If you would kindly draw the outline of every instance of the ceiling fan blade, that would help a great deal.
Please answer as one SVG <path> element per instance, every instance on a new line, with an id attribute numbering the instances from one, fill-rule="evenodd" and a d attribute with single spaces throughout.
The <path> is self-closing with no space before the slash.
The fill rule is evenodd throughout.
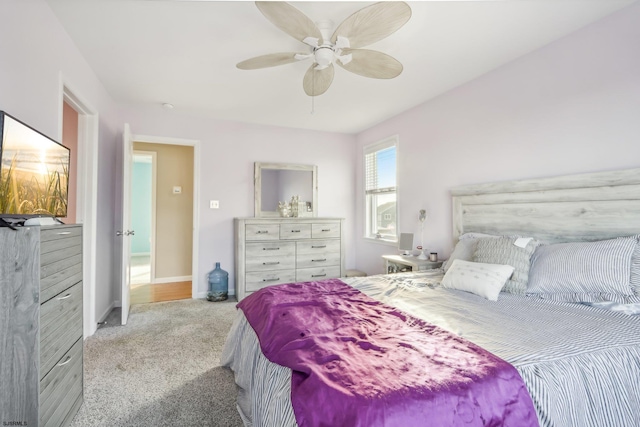
<path id="1" fill-rule="evenodd" d="M 317 63 L 313 63 L 306 73 L 303 80 L 303 87 L 306 94 L 310 96 L 317 96 L 326 92 L 330 86 L 333 80 L 335 70 L 333 64 L 331 64 L 327 67 L 320 70 L 316 70 Z"/>
<path id="2" fill-rule="evenodd" d="M 351 54 L 353 59 L 349 62 L 343 65 L 340 61 L 335 61 L 345 69 L 352 72 L 366 77 L 382 79 L 389 79 L 397 77 L 403 70 L 402 64 L 394 58 L 381 52 L 364 49 L 344 49 L 342 54 L 346 55 Z"/>
<path id="3" fill-rule="evenodd" d="M 284 53 L 276 53 L 264 55 L 248 59 L 237 64 L 236 67 L 240 69 L 247 70 L 259 69 L 292 63 L 299 61 L 294 57 L 299 54 L 303 55 L 307 55 L 303 53 L 288 52 Z"/>
<path id="4" fill-rule="evenodd" d="M 396 31 L 404 25 L 411 18 L 411 8 L 404 2 L 389 1 L 391 2 L 380 2 L 364 8 L 356 12 L 343 21 L 335 31 L 331 38 L 332 43 L 336 43 L 338 36 L 346 37 L 349 41 L 351 48 L 360 48 L 374 43 L 388 36 Z"/>
<path id="5" fill-rule="evenodd" d="M 279 28 L 299 41 L 304 43 L 304 40 L 309 37 L 322 40 L 322 36 L 320 31 L 313 21 L 297 9 L 286 2 L 273 1 L 265 2 L 256 1 L 256 5 L 266 18 Z"/>

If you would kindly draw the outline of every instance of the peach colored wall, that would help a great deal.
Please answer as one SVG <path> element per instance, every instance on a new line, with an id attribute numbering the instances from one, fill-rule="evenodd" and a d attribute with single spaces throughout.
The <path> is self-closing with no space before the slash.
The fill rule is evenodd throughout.
<path id="1" fill-rule="evenodd" d="M 194 151 L 193 147 L 173 145 L 133 142 L 134 149 L 149 152 L 157 152 L 156 205 L 155 274 L 155 279 L 186 276 L 192 276 L 193 187 L 193 173 Z M 173 194 L 172 190 L 174 186 L 182 186 L 182 194 Z"/>
<path id="2" fill-rule="evenodd" d="M 77 176 L 78 130 L 78 113 L 67 103 L 63 101 L 63 121 L 62 144 L 70 149 L 69 181 L 68 190 L 68 197 L 67 216 L 64 220 L 65 223 L 75 223 L 76 221 Z"/>

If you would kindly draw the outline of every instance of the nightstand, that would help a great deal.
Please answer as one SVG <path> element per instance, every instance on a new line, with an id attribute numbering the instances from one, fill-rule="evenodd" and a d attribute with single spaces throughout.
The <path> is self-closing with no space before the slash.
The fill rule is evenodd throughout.
<path id="1" fill-rule="evenodd" d="M 385 265 L 385 271 L 387 274 L 394 273 L 426 270 L 438 268 L 442 267 L 443 261 L 437 261 L 421 260 L 416 257 L 399 255 L 382 255 Z"/>

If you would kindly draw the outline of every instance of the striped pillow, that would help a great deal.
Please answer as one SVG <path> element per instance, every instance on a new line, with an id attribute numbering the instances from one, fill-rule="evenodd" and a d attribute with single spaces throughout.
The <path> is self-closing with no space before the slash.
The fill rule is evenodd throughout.
<path id="1" fill-rule="evenodd" d="M 533 238 L 524 238 L 523 247 L 517 245 L 520 244 L 518 236 L 513 236 L 509 237 L 489 238 L 479 238 L 472 260 L 475 262 L 504 265 L 509 265 L 515 268 L 511 278 L 506 283 L 501 291 L 516 294 L 526 294 L 529 273 L 531 257 L 535 250 L 541 243 Z"/>
<path id="2" fill-rule="evenodd" d="M 630 285 L 631 259 L 638 243 L 635 238 L 620 238 L 594 242 L 566 243 L 538 247 L 532 258 L 527 294 L 549 299 L 568 302 L 586 302 L 613 301 L 623 303 L 635 302 L 637 299 Z"/>
<path id="3" fill-rule="evenodd" d="M 471 261 L 479 238 L 497 238 L 502 237 L 487 234 L 471 232 L 463 234 L 459 238 L 459 240 L 449 258 L 444 264 L 443 268 L 446 273 L 452 265 L 454 260 L 459 259 L 466 261 Z"/>
<path id="4" fill-rule="evenodd" d="M 633 253 L 631 259 L 630 286 L 634 292 L 635 296 L 640 300 L 640 234 L 630 237 L 636 240 L 636 245 Z"/>

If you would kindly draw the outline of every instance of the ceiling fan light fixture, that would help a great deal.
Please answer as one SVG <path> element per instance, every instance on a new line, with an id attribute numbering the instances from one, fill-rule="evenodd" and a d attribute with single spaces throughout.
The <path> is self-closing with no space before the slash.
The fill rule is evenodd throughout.
<path id="1" fill-rule="evenodd" d="M 335 54 L 334 50 L 329 47 L 324 47 L 324 46 L 315 50 L 315 61 L 318 65 L 318 66 L 323 68 L 316 68 L 321 69 L 325 68 L 334 61 Z"/>
<path id="2" fill-rule="evenodd" d="M 322 20 L 315 23 L 300 11 L 286 2 L 264 1 L 257 1 L 256 5 L 265 17 L 281 30 L 310 47 L 312 51 L 308 53 L 285 52 L 259 56 L 237 63 L 237 68 L 246 70 L 271 67 L 313 58 L 313 62 L 303 78 L 303 87 L 306 94 L 313 97 L 323 94 L 331 85 L 334 75 L 334 63 L 351 72 L 366 77 L 381 79 L 389 79 L 397 77 L 402 71 L 402 64 L 394 58 L 384 53 L 361 48 L 391 35 L 405 24 L 411 18 L 411 9 L 408 4 L 402 1 L 385 1 L 373 4 L 357 11 L 342 22 L 330 37 L 329 30 L 334 27 L 330 20 Z"/>

